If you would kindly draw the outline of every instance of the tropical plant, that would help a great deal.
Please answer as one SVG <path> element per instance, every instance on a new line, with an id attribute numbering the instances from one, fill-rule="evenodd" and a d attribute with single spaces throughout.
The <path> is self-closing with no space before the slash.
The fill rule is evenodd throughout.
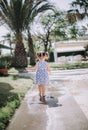
<path id="1" fill-rule="evenodd" d="M 77 10 L 79 10 L 77 11 L 81 13 L 79 14 L 86 14 L 84 15 L 85 17 L 88 13 L 88 0 L 76 0 L 71 3 L 72 7 L 73 7 Z"/>
<path id="2" fill-rule="evenodd" d="M 22 32 L 24 31 L 25 27 L 25 23 L 28 11 L 28 5 L 27 5 L 25 0 L 24 1 L 22 0 L 1 0 L 0 3 L 0 22 L 4 24 L 12 31 L 13 31 L 14 34 L 16 38 L 16 44 L 14 54 L 14 62 L 13 62 L 15 67 L 19 68 L 23 68 L 27 66 L 27 59 L 25 50 L 22 39 Z"/>
<path id="3" fill-rule="evenodd" d="M 67 15 L 70 22 L 71 23 L 73 23 L 77 21 L 77 19 L 82 20 L 87 16 L 88 18 L 88 0 L 76 0 L 71 3 L 72 8 L 73 9 L 69 10 Z"/>

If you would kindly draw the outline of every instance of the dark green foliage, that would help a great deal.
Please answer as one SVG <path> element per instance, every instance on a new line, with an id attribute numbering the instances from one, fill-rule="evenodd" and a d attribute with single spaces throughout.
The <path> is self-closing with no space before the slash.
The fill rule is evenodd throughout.
<path id="1" fill-rule="evenodd" d="M 71 6 L 72 6 L 70 10 L 68 10 L 68 14 L 67 15 L 68 19 L 71 24 L 75 23 L 77 20 L 82 20 L 86 17 L 88 17 L 88 0 L 74 0 L 73 2 L 72 0 Z"/>
<path id="2" fill-rule="evenodd" d="M 3 69 L 3 66 L 9 69 L 12 65 L 13 60 L 13 56 L 8 56 L 10 55 L 6 56 L 1 56 L 0 59 L 0 69 L 2 67 Z"/>
<path id="3" fill-rule="evenodd" d="M 6 94 L 5 92 L 4 94 L 0 94 L 0 108 L 5 106 L 6 104 L 7 106 L 7 102 L 10 102 L 15 100 L 15 101 L 19 100 L 19 98 L 17 94 L 13 93 L 8 93 Z"/>
<path id="4" fill-rule="evenodd" d="M 7 104 L 2 104 L 4 103 L 0 104 L 0 105 L 4 105 L 4 107 L 0 108 L 0 130 L 4 130 L 4 129 L 8 124 L 12 115 L 14 114 L 16 107 L 17 109 L 20 104 L 20 100 L 19 99 L 15 99 L 15 98 L 14 96 L 14 100 L 12 96 L 12 102 L 10 97 L 10 101 L 7 101 Z M 3 97 L 5 97 L 5 96 L 4 94 Z M 3 98 L 5 99 L 7 98 Z M 1 97 L 0 96 L 0 98 L 1 98 Z M 6 103 L 6 102 L 5 101 L 5 103 Z"/>
<path id="5" fill-rule="evenodd" d="M 6 83 L 0 82 L 0 130 L 4 130 L 8 124 L 11 118 L 14 113 L 16 108 L 18 108 L 19 104 L 20 106 L 20 101 L 22 100 L 23 96 L 24 95 L 20 93 L 18 94 L 10 91 L 14 89 L 10 86 L 11 85 Z"/>

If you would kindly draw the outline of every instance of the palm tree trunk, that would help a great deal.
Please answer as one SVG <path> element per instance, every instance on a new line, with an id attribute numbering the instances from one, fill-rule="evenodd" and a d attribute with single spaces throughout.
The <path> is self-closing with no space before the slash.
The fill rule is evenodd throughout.
<path id="1" fill-rule="evenodd" d="M 30 33 L 28 30 L 28 41 L 29 51 L 30 61 L 30 65 L 35 65 L 35 54 L 33 45 L 33 41 Z"/>
<path id="2" fill-rule="evenodd" d="M 23 68 L 27 67 L 27 58 L 26 53 L 22 40 L 22 34 L 20 33 L 19 32 L 16 36 L 17 41 L 14 53 L 14 59 L 13 63 L 15 68 Z"/>

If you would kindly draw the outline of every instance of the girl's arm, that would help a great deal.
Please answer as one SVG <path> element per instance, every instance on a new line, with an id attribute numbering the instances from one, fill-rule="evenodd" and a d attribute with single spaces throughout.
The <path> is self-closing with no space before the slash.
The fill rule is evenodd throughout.
<path id="1" fill-rule="evenodd" d="M 34 71 L 37 70 L 38 66 L 37 63 L 34 67 L 26 68 L 26 70 L 30 70 Z"/>

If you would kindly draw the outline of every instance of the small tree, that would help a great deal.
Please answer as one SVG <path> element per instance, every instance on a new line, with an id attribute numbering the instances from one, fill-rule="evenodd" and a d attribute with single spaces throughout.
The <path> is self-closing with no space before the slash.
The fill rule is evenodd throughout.
<path id="1" fill-rule="evenodd" d="M 62 19 L 62 12 L 61 11 L 57 11 L 57 10 L 53 12 L 50 12 L 41 17 L 40 22 L 41 24 L 40 25 L 43 31 L 41 32 L 39 31 L 37 35 L 38 38 L 40 39 L 44 46 L 44 50 L 46 51 L 50 51 L 51 45 L 51 41 L 53 36 L 54 38 L 56 34 L 54 34 L 56 25 L 56 23 L 62 21 L 63 17 Z"/>

